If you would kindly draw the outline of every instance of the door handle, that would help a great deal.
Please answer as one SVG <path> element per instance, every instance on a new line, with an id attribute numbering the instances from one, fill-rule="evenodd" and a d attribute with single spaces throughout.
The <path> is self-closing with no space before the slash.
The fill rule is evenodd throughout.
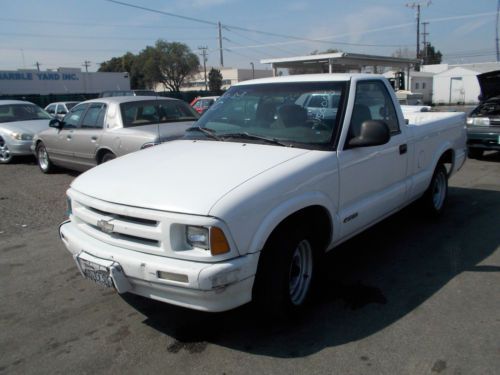
<path id="1" fill-rule="evenodd" d="M 96 136 L 92 136 L 91 138 L 92 142 L 93 142 L 97 141 L 98 137 Z"/>
<path id="2" fill-rule="evenodd" d="M 403 144 L 399 146 L 399 153 L 401 154 L 405 154 L 407 151 L 407 144 Z"/>
<path id="3" fill-rule="evenodd" d="M 67 138 L 69 140 L 73 137 L 71 135 L 67 135 L 66 139 Z"/>

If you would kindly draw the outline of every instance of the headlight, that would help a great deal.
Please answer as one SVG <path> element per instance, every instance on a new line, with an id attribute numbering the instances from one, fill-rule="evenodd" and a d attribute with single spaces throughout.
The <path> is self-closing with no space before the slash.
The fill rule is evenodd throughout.
<path id="1" fill-rule="evenodd" d="M 490 126 L 490 122 L 489 118 L 485 117 L 468 117 L 467 120 L 467 125 L 480 126 Z"/>
<path id="2" fill-rule="evenodd" d="M 230 248 L 224 233 L 219 227 L 215 227 L 186 226 L 186 239 L 189 244 L 193 247 L 201 248 L 206 250 L 210 250 L 212 255 L 217 255 L 229 252 Z"/>
<path id="3" fill-rule="evenodd" d="M 19 140 L 24 140 L 28 141 L 33 139 L 33 135 L 31 134 L 23 133 L 19 133 L 13 132 L 15 133 L 11 133 L 11 137 L 14 139 Z"/>

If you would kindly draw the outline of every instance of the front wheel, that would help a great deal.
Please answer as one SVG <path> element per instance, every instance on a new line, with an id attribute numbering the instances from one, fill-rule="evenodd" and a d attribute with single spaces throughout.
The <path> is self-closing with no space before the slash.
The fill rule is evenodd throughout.
<path id="1" fill-rule="evenodd" d="M 108 152 L 102 157 L 101 162 L 101 164 L 107 162 L 116 158 L 116 157 L 117 156 L 110 152 Z"/>
<path id="2" fill-rule="evenodd" d="M 0 164 L 7 164 L 11 162 L 13 158 L 13 156 L 11 153 L 7 144 L 1 136 L 0 139 Z"/>
<path id="3" fill-rule="evenodd" d="M 307 302 L 310 296 L 317 266 L 316 249 L 311 235 L 298 228 L 283 228 L 270 239 L 261 253 L 253 293 L 253 298 L 261 312 L 269 313 L 275 317 L 289 316 L 301 310 Z"/>
<path id="4" fill-rule="evenodd" d="M 37 162 L 40 169 L 43 173 L 49 173 L 53 171 L 54 167 L 51 161 L 50 160 L 48 153 L 45 146 L 42 141 L 37 145 L 36 150 Z"/>
<path id="5" fill-rule="evenodd" d="M 447 196 L 448 188 L 448 175 L 446 169 L 443 164 L 439 164 L 436 168 L 433 175 L 430 185 L 426 192 L 422 198 L 424 207 L 429 214 L 433 216 L 439 216 L 444 210 L 445 205 Z"/>

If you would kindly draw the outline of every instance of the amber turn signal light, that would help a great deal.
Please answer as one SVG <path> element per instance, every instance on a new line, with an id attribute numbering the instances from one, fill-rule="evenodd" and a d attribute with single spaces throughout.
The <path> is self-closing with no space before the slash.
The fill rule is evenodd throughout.
<path id="1" fill-rule="evenodd" d="M 212 255 L 216 255 L 223 254 L 229 252 L 230 248 L 224 233 L 220 228 L 216 227 L 210 227 L 210 250 Z"/>

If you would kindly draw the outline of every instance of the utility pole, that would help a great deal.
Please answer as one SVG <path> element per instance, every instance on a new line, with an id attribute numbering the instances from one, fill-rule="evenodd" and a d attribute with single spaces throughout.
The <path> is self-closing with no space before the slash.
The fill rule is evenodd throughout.
<path id="1" fill-rule="evenodd" d="M 417 31 L 416 34 L 416 58 L 419 59 L 420 57 L 420 23 L 421 7 L 426 7 L 432 4 L 430 0 L 428 1 L 424 1 L 408 3 L 407 2 L 406 7 L 413 9 L 416 9 Z"/>
<path id="2" fill-rule="evenodd" d="M 91 62 L 87 60 L 85 60 L 83 64 L 81 65 L 85 67 L 86 73 L 88 73 L 88 68 L 91 64 Z"/>
<path id="3" fill-rule="evenodd" d="M 255 74 L 254 63 L 252 62 L 250 62 L 250 64 L 252 67 L 252 79 L 253 79 L 255 78 Z"/>
<path id="4" fill-rule="evenodd" d="M 425 64 L 426 60 L 427 62 L 428 52 L 428 46 L 427 37 L 429 34 L 427 31 L 427 24 L 428 26 L 429 22 L 422 22 L 423 28 L 424 30 L 422 34 L 423 40 L 423 54 L 422 58 Z"/>
<path id="5" fill-rule="evenodd" d="M 38 61 L 34 64 L 37 68 L 37 71 L 40 72 L 40 65 L 41 65 Z"/>
<path id="6" fill-rule="evenodd" d="M 222 40 L 222 26 L 220 20 L 218 23 L 219 44 L 220 58 L 220 66 L 222 67 L 224 66 L 223 61 L 223 57 Z"/>
<path id="7" fill-rule="evenodd" d="M 206 46 L 202 46 L 204 47 L 198 47 L 198 49 L 202 51 L 201 54 L 203 58 L 204 77 L 205 87 L 205 91 L 208 91 L 207 80 L 206 61 L 207 63 L 207 51 L 208 47 Z"/>
<path id="8" fill-rule="evenodd" d="M 500 4 L 500 0 L 498 0 L 497 4 L 496 23 L 496 61 L 499 62 L 500 60 L 499 38 L 499 20 Z"/>

